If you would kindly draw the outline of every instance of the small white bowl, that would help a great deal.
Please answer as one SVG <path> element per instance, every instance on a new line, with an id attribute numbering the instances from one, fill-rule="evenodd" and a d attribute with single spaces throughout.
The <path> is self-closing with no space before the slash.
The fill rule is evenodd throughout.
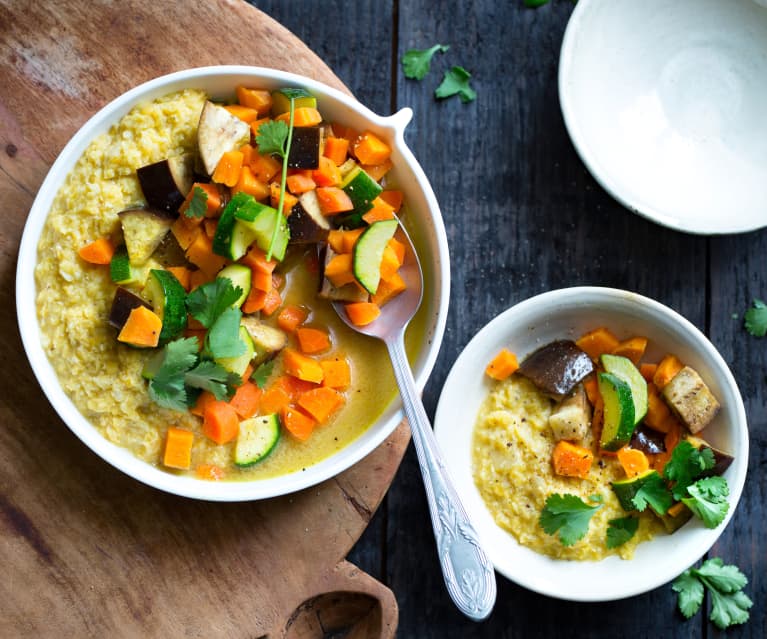
<path id="1" fill-rule="evenodd" d="M 403 418 L 401 403 L 397 398 L 376 422 L 344 449 L 304 470 L 273 478 L 233 482 L 211 482 L 175 475 L 153 467 L 105 439 L 79 411 L 64 391 L 41 345 L 35 302 L 36 292 L 34 269 L 37 262 L 37 245 L 55 195 L 79 158 L 93 139 L 116 123 L 136 105 L 185 88 L 203 89 L 213 97 L 231 97 L 238 83 L 272 89 L 286 86 L 302 86 L 317 97 L 319 107 L 325 117 L 360 130 L 371 129 L 391 145 L 393 167 L 390 176 L 403 193 L 408 209 L 408 228 L 419 249 L 425 276 L 426 333 L 413 366 L 417 385 L 422 389 L 434 365 L 444 333 L 448 307 L 450 270 L 446 234 L 438 204 L 426 176 L 404 140 L 404 130 L 413 115 L 408 107 L 389 117 L 378 116 L 350 96 L 309 78 L 271 69 L 242 66 L 214 66 L 181 71 L 154 79 L 130 90 L 109 103 L 84 124 L 65 147 L 51 168 L 36 197 L 25 226 L 20 248 L 16 278 L 17 315 L 23 344 L 33 370 L 45 394 L 63 421 L 90 448 L 109 463 L 138 480 L 171 493 L 212 501 L 240 501 L 267 498 L 296 491 L 314 485 L 343 471 L 370 453 L 390 435 Z"/>
<path id="2" fill-rule="evenodd" d="M 767 226 L 767 0 L 579 0 L 565 32 L 559 66 L 559 96 L 565 124 L 580 156 L 594 177 L 609 193 L 628 208 L 656 222 L 681 231 L 703 234 L 743 232 Z"/>
<path id="3" fill-rule="evenodd" d="M 666 306 L 631 292 L 597 287 L 575 287 L 541 294 L 513 306 L 486 325 L 469 343 L 453 366 L 441 394 L 435 417 L 435 433 L 449 470 L 465 507 L 477 529 L 483 547 L 499 572 L 516 583 L 542 594 L 574 601 L 607 601 L 640 594 L 670 581 L 700 558 L 714 544 L 733 514 L 743 489 L 748 461 L 748 436 L 745 410 L 737 385 L 725 362 L 710 342 L 694 325 Z M 520 360 L 537 348 L 556 339 L 575 338 L 601 325 L 608 326 L 620 339 L 640 334 L 649 337 L 648 361 L 656 360 L 670 352 L 698 371 L 722 405 L 721 410 L 704 435 L 711 444 L 734 455 L 734 461 L 725 473 L 730 489 L 728 514 L 723 523 L 715 529 L 706 529 L 696 517 L 672 535 L 662 534 L 638 546 L 632 560 L 611 556 L 599 562 L 556 560 L 519 545 L 511 534 L 496 525 L 472 478 L 472 435 L 480 406 L 493 385 L 484 372 L 485 366 L 504 347 L 516 353 Z"/>

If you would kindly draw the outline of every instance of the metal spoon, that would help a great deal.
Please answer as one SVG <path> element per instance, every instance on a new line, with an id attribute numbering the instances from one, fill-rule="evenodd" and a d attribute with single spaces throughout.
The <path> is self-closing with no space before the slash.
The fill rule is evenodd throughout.
<path id="1" fill-rule="evenodd" d="M 484 620 L 491 612 L 496 598 L 496 584 L 493 566 L 480 546 L 476 533 L 449 478 L 408 362 L 404 342 L 405 329 L 422 302 L 423 276 L 420 264 L 411 241 L 401 224 L 395 236 L 405 245 L 405 260 L 399 272 L 407 286 L 406 290 L 384 305 L 380 316 L 366 327 L 351 324 L 341 302 L 334 302 L 334 307 L 340 318 L 356 331 L 382 340 L 387 346 L 402 399 L 405 414 L 409 423 L 422 474 L 440 561 L 448 592 L 459 609 L 467 616 L 476 621 Z"/>

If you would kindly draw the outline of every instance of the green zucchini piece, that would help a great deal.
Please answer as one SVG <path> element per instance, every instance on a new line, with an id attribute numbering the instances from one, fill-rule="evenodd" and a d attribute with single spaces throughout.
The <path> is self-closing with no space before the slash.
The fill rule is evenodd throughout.
<path id="1" fill-rule="evenodd" d="M 252 278 L 252 270 L 247 266 L 240 264 L 233 264 L 224 268 L 217 274 L 217 278 L 228 278 L 234 287 L 240 287 L 243 292 L 233 306 L 239 308 L 247 298 L 251 290 Z"/>
<path id="2" fill-rule="evenodd" d="M 371 176 L 364 171 L 361 167 L 357 166 L 348 173 L 342 180 L 341 187 L 350 198 L 354 206 L 353 213 L 361 215 L 371 209 L 373 200 L 380 195 L 383 189 Z"/>
<path id="3" fill-rule="evenodd" d="M 599 389 L 604 402 L 604 421 L 600 443 L 601 448 L 610 451 L 616 451 L 629 442 L 633 433 L 635 424 L 634 419 L 634 404 L 630 386 L 620 378 L 610 373 L 598 373 L 598 380 Z"/>
<path id="4" fill-rule="evenodd" d="M 160 335 L 160 343 L 165 342 L 174 338 L 183 331 L 187 324 L 187 314 L 185 305 L 186 291 L 175 276 L 168 270 L 152 269 L 142 294 L 151 304 L 154 311 L 162 320 L 162 329 Z"/>
<path id="5" fill-rule="evenodd" d="M 270 246 L 275 224 L 279 225 L 276 241 L 273 247 L 272 256 L 280 262 L 284 259 L 290 237 L 290 233 L 287 221 L 284 215 L 279 214 L 276 209 L 259 203 L 254 200 L 248 206 L 242 207 L 235 212 L 236 223 L 243 226 L 254 234 L 256 244 L 264 251 L 268 251 Z"/>
<path id="6" fill-rule="evenodd" d="M 110 276 L 113 282 L 123 285 L 131 283 L 135 281 L 137 276 L 135 271 L 131 265 L 126 246 L 121 244 L 116 250 L 110 262 Z"/>
<path id="7" fill-rule="evenodd" d="M 236 213 L 241 209 L 255 203 L 255 199 L 251 196 L 239 191 L 229 202 L 222 212 L 218 222 L 212 244 L 213 253 L 234 260 L 238 259 L 244 255 L 249 245 L 254 240 L 243 237 L 235 237 Z"/>
<path id="8" fill-rule="evenodd" d="M 384 250 L 388 242 L 393 236 L 398 226 L 398 221 L 395 219 L 376 222 L 368 227 L 360 236 L 354 246 L 352 262 L 354 275 L 361 285 L 371 294 L 376 293 L 380 280 L 380 270 Z"/>
<path id="9" fill-rule="evenodd" d="M 236 374 L 242 376 L 253 358 L 255 353 L 255 346 L 252 338 L 246 327 L 241 325 L 239 329 L 239 337 L 245 343 L 246 349 L 244 353 L 236 357 L 224 358 L 218 358 L 214 360 L 228 371 Z"/>
<path id="10" fill-rule="evenodd" d="M 234 449 L 234 460 L 236 465 L 243 468 L 251 466 L 262 460 L 272 452 L 280 438 L 280 423 L 277 414 L 271 414 L 251 418 L 240 422 L 238 435 Z"/>
<path id="11" fill-rule="evenodd" d="M 271 107 L 272 116 L 277 116 L 290 110 L 290 99 L 293 98 L 294 104 L 294 108 L 307 107 L 316 108 L 317 104 L 316 98 L 304 88 L 282 88 L 272 92 L 272 109 Z"/>
<path id="12" fill-rule="evenodd" d="M 646 415 L 648 408 L 648 396 L 647 383 L 635 365 L 626 357 L 607 354 L 601 355 L 601 362 L 605 371 L 614 375 L 628 384 L 631 390 L 632 399 L 634 404 L 634 425 L 638 424 Z"/>

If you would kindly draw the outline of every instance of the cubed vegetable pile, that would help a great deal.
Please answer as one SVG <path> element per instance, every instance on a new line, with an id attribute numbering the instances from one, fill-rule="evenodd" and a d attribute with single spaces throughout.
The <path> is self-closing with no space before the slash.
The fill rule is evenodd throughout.
<path id="1" fill-rule="evenodd" d="M 728 511 L 728 486 L 723 474 L 734 458 L 711 445 L 699 435 L 720 410 L 720 405 L 698 372 L 670 353 L 657 362 L 644 361 L 648 339 L 637 335 L 621 342 L 607 327 L 600 327 L 574 340 L 559 340 L 541 347 L 519 363 L 514 353 L 503 348 L 486 367 L 486 375 L 500 381 L 515 373 L 526 377 L 555 402 L 548 421 L 555 444 L 551 457 L 553 473 L 576 482 L 588 478 L 596 461 L 615 458 L 625 473 L 625 479 L 612 481 L 611 488 L 627 517 L 611 520 L 606 539 L 608 547 L 616 547 L 631 538 L 637 529 L 636 513 L 650 509 L 671 534 L 695 515 L 711 529 L 722 523 Z M 550 494 L 539 519 L 546 533 L 557 534 L 564 545 L 571 545 L 585 536 L 591 515 L 601 507 L 597 495 L 590 504 L 571 494 Z"/>
<path id="2" fill-rule="evenodd" d="M 343 407 L 353 378 L 348 359 L 333 352 L 333 336 L 328 328 L 312 321 L 312 306 L 330 301 L 344 302 L 350 322 L 361 326 L 376 320 L 382 306 L 406 289 L 399 270 L 405 260 L 405 246 L 396 238 L 403 193 L 382 185 L 393 165 L 390 146 L 373 131 L 358 131 L 323 119 L 315 97 L 300 87 L 271 91 L 239 85 L 232 105 L 206 101 L 197 124 L 197 151 L 140 167 L 136 173 L 147 204 L 119 212 L 120 228 L 113 236 L 97 238 L 78 251 L 84 262 L 106 266 L 116 289 L 108 322 L 116 328 L 116 339 L 128 347 L 148 349 L 143 373 L 151 399 L 164 408 L 190 412 L 201 419 L 203 436 L 219 445 L 231 445 L 234 463 L 243 468 L 263 460 L 276 446 L 283 430 L 297 441 L 307 441 L 316 427 L 327 422 Z M 285 259 L 292 250 L 318 272 L 318 294 L 297 304 L 284 304 Z M 175 426 L 167 431 L 162 464 L 168 468 L 189 470 L 196 434 Z M 223 479 L 224 469 L 202 463 L 194 469 L 201 479 Z"/>

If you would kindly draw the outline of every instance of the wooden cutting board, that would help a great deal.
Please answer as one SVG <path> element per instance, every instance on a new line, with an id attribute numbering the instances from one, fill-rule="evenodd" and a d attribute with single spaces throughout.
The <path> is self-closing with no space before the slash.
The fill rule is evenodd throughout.
<path id="1" fill-rule="evenodd" d="M 326 636 L 393 637 L 398 610 L 393 592 L 343 559 L 365 528 L 391 482 L 410 437 L 404 424 L 378 449 L 350 470 L 316 487 L 283 498 L 242 504 L 219 504 L 184 499 L 149 488 L 115 470 L 90 451 L 62 423 L 43 396 L 27 362 L 17 330 L 14 297 L 14 272 L 23 226 L 34 197 L 50 165 L 73 133 L 100 107 L 129 88 L 151 78 L 180 69 L 213 64 L 242 64 L 274 67 L 303 74 L 348 91 L 326 65 L 291 33 L 261 12 L 238 0 L 210 0 L 190 2 L 63 0 L 33 3 L 0 0 L 0 203 L 0 296 L 0 425 L 0 635 L 4 637 L 164 636 L 309 638 Z"/>

